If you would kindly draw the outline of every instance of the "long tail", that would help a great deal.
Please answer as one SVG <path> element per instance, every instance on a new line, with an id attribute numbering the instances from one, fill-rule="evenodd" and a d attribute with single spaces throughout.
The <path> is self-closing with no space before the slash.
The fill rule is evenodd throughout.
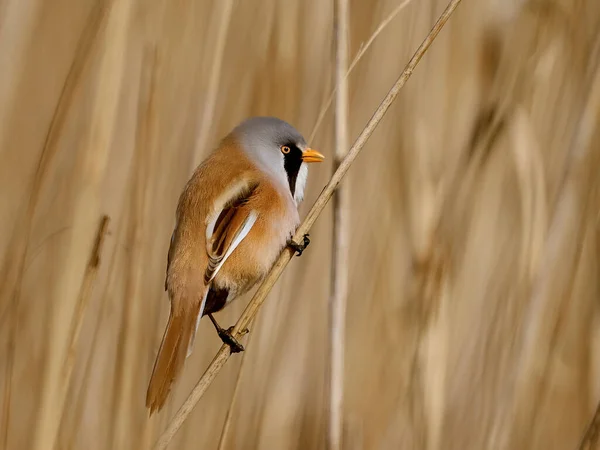
<path id="1" fill-rule="evenodd" d="M 146 407 L 150 408 L 150 416 L 155 411 L 159 411 L 163 407 L 171 389 L 173 383 L 183 367 L 191 342 L 195 335 L 203 305 L 199 302 L 192 310 L 183 311 L 179 310 L 175 312 L 172 306 L 169 318 L 159 351 L 155 362 L 146 397 Z"/>

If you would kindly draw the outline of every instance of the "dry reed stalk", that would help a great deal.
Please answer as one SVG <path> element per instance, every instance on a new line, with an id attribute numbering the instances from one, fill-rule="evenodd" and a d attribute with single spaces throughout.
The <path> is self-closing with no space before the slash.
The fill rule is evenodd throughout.
<path id="1" fill-rule="evenodd" d="M 146 201 L 149 205 L 148 210 L 143 220 L 149 220 L 148 217 L 152 215 L 153 206 L 150 206 L 156 199 L 158 187 L 153 182 L 155 174 L 159 173 L 157 157 L 158 157 L 160 148 L 158 144 L 159 138 L 157 122 L 157 110 L 158 76 L 160 64 L 160 60 L 156 43 L 147 45 L 143 63 L 150 65 L 148 74 L 147 101 L 145 104 L 147 111 L 145 121 L 147 122 L 146 127 L 147 135 L 145 138 L 145 150 L 148 175 L 150 179 L 147 186 L 144 191 L 147 197 Z M 156 421 L 143 421 L 143 430 L 139 444 L 141 448 L 149 448 L 154 440 L 155 436 Z M 142 320 L 146 325 L 146 329 L 140 330 L 140 337 L 144 341 L 138 343 L 146 348 L 148 342 L 148 337 L 153 336 L 153 332 L 157 327 L 153 325 L 153 321 L 146 321 Z M 140 368 L 147 367 L 149 353 L 139 364 Z M 138 375 L 138 379 L 146 377 L 145 373 Z M 159 314 L 155 314 L 156 320 L 160 318 Z M 146 250 L 152 252 L 151 247 Z M 145 256 L 145 258 L 150 258 L 150 256 Z M 148 310 L 144 311 L 151 314 Z"/>
<path id="2" fill-rule="evenodd" d="M 327 448 L 331 450 L 338 450 L 342 449 L 344 372 L 345 330 L 346 307 L 348 292 L 348 276 L 349 210 L 349 197 L 347 188 L 340 186 L 332 195 L 334 214 L 333 213 L 331 277 L 332 276 L 329 306 L 329 371 L 327 383 L 329 391 L 329 406 Z M 349 113 L 349 89 L 346 75 L 348 71 L 349 4 L 348 0 L 336 0 L 334 11 L 335 56 L 335 80 L 336 94 L 335 117 L 335 158 L 333 166 L 334 173 L 345 158 L 349 141 L 348 117 Z"/>
<path id="3" fill-rule="evenodd" d="M 139 446 L 143 433 L 130 433 L 135 427 L 136 382 L 143 378 L 140 348 L 143 344 L 142 339 L 143 335 L 141 327 L 144 322 L 143 304 L 143 281 L 147 257 L 145 253 L 149 236 L 149 209 L 153 199 L 152 182 L 150 162 L 157 148 L 151 132 L 155 126 L 154 119 L 154 111 L 156 75 L 156 59 L 157 55 L 151 45 L 143 50 L 138 87 L 138 107 L 135 144 L 135 153 L 131 170 L 131 180 L 130 201 L 124 205 L 130 228 L 129 233 L 130 250 L 128 254 L 128 275 L 125 282 L 125 298 L 123 304 L 123 325 L 120 332 L 117 360 L 117 384 L 115 390 L 114 403 L 116 411 L 113 415 L 112 430 L 113 448 L 130 448 Z M 132 438 L 138 439 L 135 445 L 131 442 Z"/>
<path id="4" fill-rule="evenodd" d="M 580 131 L 577 136 L 577 143 L 584 149 L 589 149 L 597 124 L 597 119 L 600 115 L 600 35 L 596 44 L 595 55 L 598 60 L 595 75 L 586 106 L 581 121 Z M 593 417 L 587 428 L 579 446 L 579 450 L 593 450 L 598 448 L 597 446 L 600 435 L 600 403 L 598 403 Z"/>
<path id="5" fill-rule="evenodd" d="M 205 151 L 212 126 L 215 110 L 215 106 L 218 92 L 226 40 L 233 8 L 233 0 L 222 0 L 216 3 L 216 8 L 221 8 L 220 21 L 210 21 L 209 27 L 214 23 L 217 28 L 216 32 L 217 36 L 216 45 L 213 50 L 213 59 L 210 65 L 210 72 L 206 99 L 204 101 L 204 107 L 199 128 L 199 132 L 195 143 L 194 160 L 192 167 L 197 166 L 196 162 L 200 154 Z M 213 34 L 213 30 L 209 28 L 208 33 L 209 35 Z"/>
<path id="6" fill-rule="evenodd" d="M 248 350 L 253 334 L 249 334 L 246 344 L 246 350 L 243 354 L 234 389 L 228 410 L 226 416 L 219 440 L 218 450 L 224 450 L 227 443 L 227 439 L 229 435 L 233 413 L 238 397 L 239 389 L 244 371 L 245 363 L 247 359 Z M 248 329 L 252 329 L 254 322 L 253 320 L 248 328 Z"/>
<path id="7" fill-rule="evenodd" d="M 459 4 L 462 0 L 451 0 L 426 37 L 416 51 L 399 77 L 378 107 L 350 149 L 342 162 L 311 208 L 305 219 L 298 228 L 293 238 L 294 242 L 301 242 L 302 238 L 310 229 L 325 207 L 340 182 L 392 104 L 422 58 Z M 231 354 L 230 346 L 223 344 L 200 379 L 157 442 L 154 448 L 158 450 L 164 450 L 179 429 L 183 424 L 197 403 L 223 366 Z M 269 273 L 265 278 L 232 330 L 232 336 L 237 339 L 241 337 L 243 332 L 256 315 L 264 300 L 295 253 L 290 247 L 282 252 Z"/>
<path id="8" fill-rule="evenodd" d="M 34 38 L 36 34 L 37 17 L 43 3 L 35 0 L 26 0 L 24 1 L 7 1 L 4 5 L 0 1 L 0 65 L 3 69 L 0 75 L 0 148 L 2 148 L 6 134 L 6 130 L 11 122 L 8 118 L 14 107 L 15 98 L 18 92 L 24 68 L 27 62 L 24 57 L 27 53 L 26 49 Z M 10 151 L 7 147 L 5 151 Z"/>
<path id="9" fill-rule="evenodd" d="M 369 38 L 366 43 L 362 43 L 356 55 L 352 61 L 343 79 L 346 81 L 348 77 L 355 67 L 358 62 L 359 62 L 378 36 L 391 22 L 397 15 L 401 11 L 413 0 L 404 0 L 401 4 L 396 7 L 379 25 L 377 28 Z M 313 141 L 317 131 L 321 124 L 333 100 L 339 86 L 336 84 L 333 89 L 321 110 L 309 138 L 309 142 Z"/>
<path id="10" fill-rule="evenodd" d="M 94 356 L 98 354 L 99 346 L 99 338 L 105 319 L 109 295 L 109 288 L 115 285 L 115 281 L 118 273 L 116 269 L 116 262 L 120 252 L 114 250 L 108 265 L 108 271 L 107 280 L 104 286 L 104 291 L 101 296 L 99 309 L 97 315 L 98 318 L 95 323 L 90 346 L 87 352 L 83 370 L 82 382 L 77 390 L 72 384 L 66 403 L 74 412 L 72 416 L 74 420 L 69 430 L 66 429 L 67 419 L 65 414 L 61 419 L 59 431 L 59 438 L 64 435 L 69 436 L 64 438 L 64 442 L 68 443 L 72 446 L 76 441 L 84 411 L 86 395 L 89 391 L 91 380 Z M 121 237 L 123 220 L 120 220 L 115 230 L 111 233 L 115 242 L 121 242 Z"/>
<path id="11" fill-rule="evenodd" d="M 7 250 L 9 267 L 3 267 L 0 285 L 4 288 L 9 285 L 12 278 L 10 274 L 11 270 L 18 272 L 15 284 L 17 287 L 21 283 L 25 266 L 25 259 L 28 253 L 28 237 L 32 229 L 33 216 L 48 169 L 58 150 L 58 142 L 67 121 L 67 115 L 73 101 L 75 89 L 78 86 L 86 65 L 90 57 L 92 47 L 96 40 L 104 14 L 105 6 L 103 2 L 97 2 L 88 17 L 85 29 L 79 41 L 77 49 L 64 83 L 46 135 L 33 180 L 26 211 L 23 221 L 16 228 L 15 236 L 11 238 L 11 247 Z"/>
<path id="12" fill-rule="evenodd" d="M 3 418 L 0 430 L 0 436 L 4 436 L 4 445 L 7 449 L 10 412 L 12 374 L 14 359 L 20 294 L 21 286 L 26 266 L 26 260 L 29 250 L 29 237 L 33 224 L 34 213 L 47 172 L 49 166 L 57 152 L 59 137 L 66 123 L 67 113 L 73 99 L 75 89 L 78 84 L 87 62 L 102 22 L 104 3 L 99 1 L 90 13 L 87 26 L 80 41 L 66 79 L 49 127 L 38 163 L 33 181 L 26 211 L 22 222 L 15 229 L 15 235 L 10 239 L 11 243 L 7 253 L 8 267 L 3 267 L 1 273 L 0 287 L 9 289 L 10 283 L 13 277 L 12 272 L 16 272 L 16 278 L 12 291 L 6 295 L 10 297 L 7 316 L 10 316 L 10 323 L 6 370 L 4 386 Z M 0 297 L 4 297 L 4 293 L 0 291 Z"/>
<path id="13" fill-rule="evenodd" d="M 578 448 L 578 450 L 596 450 L 600 435 L 600 402 L 596 408 L 594 415 L 586 430 L 584 435 Z"/>
<path id="14" fill-rule="evenodd" d="M 121 253 L 118 246 L 112 252 L 111 260 L 107 264 L 108 272 L 101 298 L 90 346 L 87 352 L 87 358 L 84 365 L 82 380 L 78 389 L 72 389 L 69 393 L 69 399 L 67 403 L 74 411 L 72 415 L 73 419 L 70 429 L 59 430 L 65 435 L 63 442 L 73 446 L 81 430 L 81 426 L 86 406 L 87 394 L 91 392 L 90 388 L 92 381 L 94 360 L 101 350 L 101 332 L 107 326 L 105 321 L 110 314 L 110 299 L 116 297 L 118 289 L 118 280 L 123 269 L 119 263 Z M 127 232 L 127 215 L 122 212 L 116 216 L 120 219 L 114 224 L 112 233 L 114 242 L 122 242 Z M 98 433 L 104 436 L 110 436 L 110 433 L 100 429 Z M 130 204 L 123 201 L 123 208 L 127 208 Z M 60 426 L 66 426 L 66 420 L 62 420 Z"/>
<path id="15" fill-rule="evenodd" d="M 68 396 L 68 390 L 71 385 L 71 379 L 76 357 L 76 347 L 78 343 L 82 323 L 91 296 L 98 271 L 100 262 L 100 257 L 105 237 L 108 229 L 109 217 L 105 214 L 101 219 L 99 227 L 86 269 L 77 301 L 71 325 L 63 376 L 65 393 L 60 396 L 60 404 L 56 407 L 61 419 L 64 418 L 65 408 Z M 59 432 L 56 432 L 54 447 L 58 447 Z"/>
<path id="16" fill-rule="evenodd" d="M 538 142 L 533 132 L 533 127 L 529 117 L 520 107 L 513 111 L 514 119 L 511 148 L 517 174 L 523 227 L 522 248 L 520 259 L 520 268 L 519 273 L 525 277 L 528 283 L 535 275 L 540 263 L 540 259 L 547 230 L 548 205 L 546 189 L 547 183 L 544 171 L 543 156 Z"/>
<path id="17" fill-rule="evenodd" d="M 118 340 L 119 344 L 116 359 L 116 382 L 113 394 L 111 430 L 109 435 L 112 439 L 112 448 L 132 448 L 131 443 L 127 441 L 132 435 L 130 426 L 132 415 L 132 392 L 136 390 L 133 384 L 136 378 L 133 372 L 137 365 L 136 361 L 139 353 L 138 343 L 135 338 L 139 336 L 140 316 L 139 310 L 141 283 L 143 272 L 143 242 L 145 238 L 146 230 L 143 218 L 143 188 L 145 173 L 142 160 L 144 156 L 138 155 L 133 165 L 132 176 L 134 186 L 132 190 L 128 218 L 129 224 L 128 241 L 132 243 L 128 256 L 128 267 L 125 285 L 125 296 L 122 306 L 122 323 Z"/>
<path id="18" fill-rule="evenodd" d="M 542 256 L 540 260 L 540 266 L 532 287 L 530 303 L 525 313 L 527 326 L 519 337 L 523 347 L 518 364 L 517 384 L 512 407 L 516 409 L 521 399 L 527 399 L 527 403 L 519 410 L 524 417 L 513 425 L 519 429 L 504 436 L 506 446 L 510 435 L 531 432 L 536 412 L 545 384 L 527 374 L 545 372 L 551 357 L 552 336 L 556 333 L 555 328 L 562 310 L 557 307 L 548 307 L 547 299 L 551 296 L 554 286 L 551 281 L 557 268 L 557 261 L 575 268 L 583 243 L 574 237 L 581 235 L 588 199 L 579 193 L 577 181 L 593 147 L 593 140 L 597 127 L 597 119 L 600 115 L 600 34 L 598 34 L 589 61 L 585 82 L 585 88 L 582 92 L 583 105 L 566 162 Z M 572 289 L 572 276 L 569 285 L 563 289 Z M 506 410 L 507 417 L 515 416 Z"/>
<path id="19" fill-rule="evenodd" d="M 412 203 L 422 208 L 419 225 L 414 228 L 423 234 L 424 238 L 412 238 L 416 242 L 424 242 L 413 250 L 413 267 L 412 278 L 416 316 L 416 344 L 413 348 L 410 397 L 412 414 L 420 416 L 413 427 L 413 433 L 424 449 L 439 449 L 442 441 L 444 414 L 444 404 L 448 395 L 446 383 L 448 358 L 448 304 L 451 294 L 451 244 L 445 230 L 453 200 L 461 190 L 469 190 L 473 180 L 479 172 L 485 156 L 494 144 L 501 129 L 499 116 L 484 109 L 479 114 L 473 126 L 467 150 L 460 155 L 462 163 L 445 170 L 440 180 L 435 181 L 433 173 L 426 173 L 426 165 L 421 157 L 421 152 L 416 152 L 417 166 L 413 171 L 422 175 L 417 177 L 419 197 Z M 413 216 L 420 212 L 412 211 Z"/>
<path id="20" fill-rule="evenodd" d="M 132 4 L 131 0 L 111 2 L 109 8 L 105 31 L 105 38 L 100 50 L 99 79 L 96 87 L 87 146 L 86 150 L 81 152 L 77 162 L 77 174 L 73 182 L 80 190 L 73 206 L 73 234 L 67 250 L 66 261 L 77 261 L 80 247 L 88 245 L 90 219 L 97 213 L 97 199 L 96 190 L 103 175 L 112 139 L 119 101 L 125 64 L 125 44 L 129 28 L 129 17 Z M 55 441 L 59 426 L 60 417 L 55 406 L 61 402 L 60 396 L 67 393 L 63 388 L 62 372 L 67 346 L 68 333 L 61 324 L 70 322 L 73 314 L 73 300 L 69 299 L 75 278 L 80 275 L 75 271 L 68 271 L 57 282 L 57 295 L 62 296 L 50 320 L 51 332 L 48 349 L 48 363 L 43 382 L 42 396 L 34 441 L 34 448 L 39 450 L 51 447 Z"/>

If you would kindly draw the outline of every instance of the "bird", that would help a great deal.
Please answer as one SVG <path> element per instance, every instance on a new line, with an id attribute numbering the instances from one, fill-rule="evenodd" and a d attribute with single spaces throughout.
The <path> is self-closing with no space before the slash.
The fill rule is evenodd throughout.
<path id="1" fill-rule="evenodd" d="M 308 146 L 302 135 L 290 124 L 276 117 L 259 116 L 247 118 L 231 130 L 196 168 L 179 197 L 167 258 L 165 286 L 170 302 L 170 313 L 148 385 L 145 406 L 150 409 L 150 415 L 163 407 L 173 384 L 193 350 L 196 333 L 202 316 L 208 315 L 222 341 L 231 347 L 232 352 L 244 351 L 243 347 L 231 334 L 233 327 L 224 330 L 212 316 L 250 289 L 266 275 L 283 249 L 289 247 L 300 256 L 310 241 L 308 234 L 303 236 L 303 242 L 297 243 L 291 240 L 300 223 L 298 207 L 303 200 L 308 173 L 308 164 L 324 161 L 324 155 Z"/>

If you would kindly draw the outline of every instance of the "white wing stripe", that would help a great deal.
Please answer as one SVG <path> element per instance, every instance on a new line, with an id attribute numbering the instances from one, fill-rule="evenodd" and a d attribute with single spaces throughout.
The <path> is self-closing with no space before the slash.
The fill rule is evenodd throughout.
<path id="1" fill-rule="evenodd" d="M 197 332 L 201 318 L 202 318 L 209 289 L 207 288 L 201 303 L 198 315 L 197 315 L 195 328 L 189 339 L 186 357 L 187 359 L 191 355 L 193 351 L 194 343 Z"/>
<path id="2" fill-rule="evenodd" d="M 211 282 L 214 278 L 224 263 L 231 254 L 235 249 L 248 234 L 255 223 L 258 217 L 258 213 L 254 210 L 252 210 L 245 220 L 242 226 L 239 230 L 232 242 L 227 251 L 221 260 L 215 268 L 207 284 Z"/>

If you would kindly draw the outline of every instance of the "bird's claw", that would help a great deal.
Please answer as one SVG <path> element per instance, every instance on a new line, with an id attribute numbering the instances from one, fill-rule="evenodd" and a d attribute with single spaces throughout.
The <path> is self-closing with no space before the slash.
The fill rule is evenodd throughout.
<path id="1" fill-rule="evenodd" d="M 241 352 L 245 350 L 243 345 L 241 344 L 232 336 L 233 326 L 230 326 L 227 330 L 221 329 L 217 332 L 222 341 L 230 347 L 232 353 L 236 353 Z"/>
<path id="2" fill-rule="evenodd" d="M 309 235 L 308 233 L 303 235 L 303 241 L 300 245 L 292 240 L 288 240 L 288 246 L 294 250 L 296 252 L 297 256 L 301 256 L 303 252 L 310 243 Z"/>

